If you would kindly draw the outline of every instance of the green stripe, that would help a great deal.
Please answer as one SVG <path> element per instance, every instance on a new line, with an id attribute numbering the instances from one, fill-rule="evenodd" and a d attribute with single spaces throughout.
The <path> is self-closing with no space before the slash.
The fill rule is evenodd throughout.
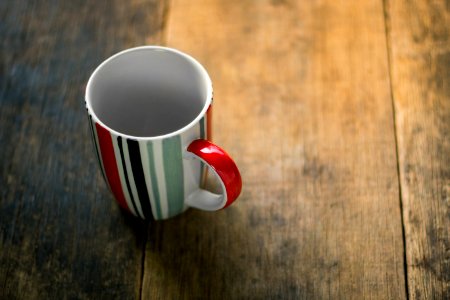
<path id="1" fill-rule="evenodd" d="M 205 139 L 206 135 L 205 134 L 205 122 L 206 118 L 204 115 L 200 121 L 200 137 L 201 139 Z"/>
<path id="2" fill-rule="evenodd" d="M 184 209 L 184 189 L 183 162 L 181 150 L 181 139 L 179 135 L 171 138 L 163 140 L 162 144 L 163 148 L 163 155 L 165 180 L 167 196 L 169 217 L 181 213 Z"/>
<path id="3" fill-rule="evenodd" d="M 162 219 L 162 215 L 160 201 L 160 197 L 158 185 L 155 168 L 154 159 L 153 143 L 149 142 L 147 145 L 148 156 L 150 173 L 151 181 L 154 194 L 155 198 L 155 203 L 157 216 L 157 220 Z"/>

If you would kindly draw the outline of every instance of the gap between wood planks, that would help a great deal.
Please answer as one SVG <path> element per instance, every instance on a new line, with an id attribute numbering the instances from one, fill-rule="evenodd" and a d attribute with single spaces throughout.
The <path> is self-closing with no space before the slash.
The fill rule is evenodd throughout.
<path id="1" fill-rule="evenodd" d="M 167 44 L 167 27 L 168 21 L 171 5 L 171 0 L 160 0 L 160 5 L 162 5 L 162 20 L 159 37 L 159 44 L 163 46 Z M 139 288 L 139 300 L 143 299 L 142 298 L 143 285 L 144 281 L 145 270 L 146 248 L 148 240 L 149 228 L 152 222 L 151 220 L 146 227 L 145 233 L 142 250 L 141 269 Z"/>
<path id="2" fill-rule="evenodd" d="M 391 59 L 391 52 L 390 27 L 389 0 L 383 0 L 383 10 L 385 30 L 386 44 L 386 49 L 388 68 L 389 81 L 390 97 L 391 97 L 392 113 L 395 144 L 396 161 L 397 173 L 397 179 L 399 194 L 400 218 L 401 220 L 403 248 L 403 266 L 405 281 L 405 289 L 406 299 L 410 299 L 409 298 L 408 275 L 406 238 L 405 231 L 405 222 L 403 216 L 403 207 L 402 192 L 400 174 L 399 150 L 398 139 L 398 134 L 396 120 L 396 115 L 394 99 L 392 79 L 392 73 L 391 69 L 392 65 Z"/>

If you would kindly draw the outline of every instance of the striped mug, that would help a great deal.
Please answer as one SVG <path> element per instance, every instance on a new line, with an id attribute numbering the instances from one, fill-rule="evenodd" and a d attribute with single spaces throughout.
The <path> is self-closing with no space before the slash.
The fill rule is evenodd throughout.
<path id="1" fill-rule="evenodd" d="M 222 209 L 231 204 L 240 194 L 242 183 L 240 173 L 234 162 L 226 152 L 211 142 L 211 122 L 212 86 L 210 78 L 203 66 L 190 56 L 177 50 L 165 47 L 153 46 L 143 46 L 122 51 L 103 62 L 92 74 L 87 85 L 85 99 L 91 133 L 102 174 L 107 185 L 122 208 L 141 218 L 161 220 L 180 214 L 190 207 L 211 211 Z M 216 176 L 222 190 L 220 194 L 213 193 L 202 188 L 205 174 L 208 169 Z"/>

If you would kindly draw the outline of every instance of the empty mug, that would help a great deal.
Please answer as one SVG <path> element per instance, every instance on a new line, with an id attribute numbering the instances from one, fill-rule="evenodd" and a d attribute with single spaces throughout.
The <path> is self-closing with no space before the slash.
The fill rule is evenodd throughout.
<path id="1" fill-rule="evenodd" d="M 120 206 L 134 215 L 146 219 L 167 219 L 183 212 L 190 207 L 211 211 L 222 209 L 230 205 L 240 195 L 242 184 L 240 173 L 235 163 L 225 151 L 211 142 L 212 83 L 204 67 L 192 57 L 175 49 L 156 46 L 143 46 L 122 51 L 103 62 L 92 74 L 87 85 L 85 99 L 89 122 L 96 153 L 103 177 Z M 202 188 L 207 168 L 215 175 L 223 191 L 217 195 Z"/>

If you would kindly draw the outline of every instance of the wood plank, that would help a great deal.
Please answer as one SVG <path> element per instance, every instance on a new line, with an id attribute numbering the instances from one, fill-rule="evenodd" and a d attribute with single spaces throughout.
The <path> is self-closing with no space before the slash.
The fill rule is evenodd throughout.
<path id="1" fill-rule="evenodd" d="M 121 213 L 101 177 L 90 138 L 83 98 L 85 85 L 90 74 L 101 61 L 117 51 L 128 47 L 161 40 L 165 5 L 159 5 L 160 1 L 6 1 L 0 2 L 0 254 L 0 299 L 7 299 L 118 299 L 139 298 L 141 283 L 141 263 L 146 234 L 146 224 Z"/>
<path id="2" fill-rule="evenodd" d="M 398 149 L 406 245 L 408 286 L 411 299 L 450 299 L 450 293 L 450 106 L 450 12 L 449 1 L 387 1 L 386 6 L 390 49 L 392 81 L 398 142 Z"/>
<path id="3" fill-rule="evenodd" d="M 391 99 L 382 1 L 230 1 L 208 0 L 199 1 L 173 0 L 169 14 L 167 43 L 197 57 L 210 72 L 215 87 L 214 139 L 234 157 L 242 172 L 244 184 L 243 192 L 237 203 L 224 211 L 210 213 L 192 210 L 172 220 L 152 224 L 146 249 L 142 297 L 146 299 L 186 299 L 190 298 L 233 299 L 404 299 L 406 295 L 403 266 L 403 247 L 392 104 Z"/>

